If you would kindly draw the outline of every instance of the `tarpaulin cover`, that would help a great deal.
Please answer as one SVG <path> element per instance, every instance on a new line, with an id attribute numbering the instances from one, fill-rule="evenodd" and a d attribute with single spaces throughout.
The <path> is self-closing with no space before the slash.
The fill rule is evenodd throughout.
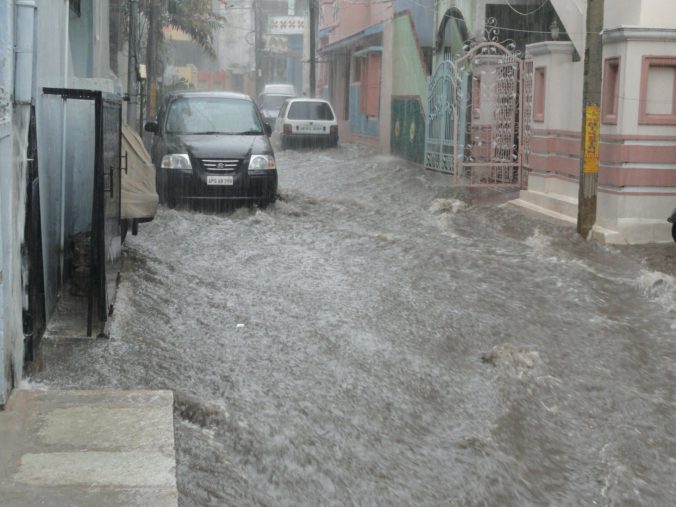
<path id="1" fill-rule="evenodd" d="M 127 154 L 127 171 L 122 170 L 121 219 L 151 218 L 155 215 L 159 201 L 156 189 L 155 168 L 147 151 L 139 135 L 131 128 L 123 122 L 122 129 L 122 155 Z"/>

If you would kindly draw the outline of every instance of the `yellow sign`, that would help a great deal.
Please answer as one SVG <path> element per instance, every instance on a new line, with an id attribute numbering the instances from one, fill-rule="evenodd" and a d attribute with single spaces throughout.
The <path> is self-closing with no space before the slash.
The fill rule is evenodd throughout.
<path id="1" fill-rule="evenodd" d="M 586 107 L 585 116 L 585 124 L 584 159 L 584 165 L 583 169 L 584 173 L 589 174 L 598 173 L 599 163 L 600 127 L 600 108 L 596 105 L 591 105 Z"/>

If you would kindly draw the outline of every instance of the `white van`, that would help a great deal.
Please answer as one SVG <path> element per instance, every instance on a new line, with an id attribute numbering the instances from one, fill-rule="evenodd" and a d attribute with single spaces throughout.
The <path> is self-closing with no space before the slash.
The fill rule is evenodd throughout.
<path id="1" fill-rule="evenodd" d="M 288 99 L 296 97 L 297 93 L 293 85 L 289 84 L 267 84 L 264 88 L 258 99 L 258 105 L 266 123 L 273 125 L 277 117 L 282 104 Z"/>

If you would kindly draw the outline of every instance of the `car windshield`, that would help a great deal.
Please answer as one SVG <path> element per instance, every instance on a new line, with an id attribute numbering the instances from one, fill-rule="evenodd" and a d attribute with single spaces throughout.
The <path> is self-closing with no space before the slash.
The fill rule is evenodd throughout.
<path id="1" fill-rule="evenodd" d="M 285 95 L 265 95 L 262 99 L 261 105 L 261 109 L 270 110 L 279 110 L 286 99 L 293 98 Z"/>
<path id="2" fill-rule="evenodd" d="M 288 114 L 288 118 L 291 120 L 333 120 L 334 116 L 330 107 L 327 103 L 323 102 L 297 101 L 291 104 Z"/>
<path id="3" fill-rule="evenodd" d="M 184 97 L 173 100 L 167 113 L 166 132 L 172 134 L 224 134 L 228 135 L 259 134 L 263 132 L 254 104 L 248 100 L 220 97 Z"/>

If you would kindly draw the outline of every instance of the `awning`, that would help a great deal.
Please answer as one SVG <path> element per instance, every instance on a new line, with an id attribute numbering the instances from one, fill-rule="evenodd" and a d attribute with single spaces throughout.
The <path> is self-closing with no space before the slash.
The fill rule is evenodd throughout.
<path id="1" fill-rule="evenodd" d="M 354 56 L 357 57 L 364 57 L 371 53 L 380 52 L 382 53 L 384 47 L 380 46 L 371 46 L 366 48 L 365 48 L 358 51 L 354 52 Z"/>
<path id="2" fill-rule="evenodd" d="M 327 53 L 353 45 L 360 41 L 362 39 L 369 36 L 382 33 L 384 29 L 383 23 L 378 23 L 352 35 L 330 44 L 319 49 L 319 53 Z"/>

